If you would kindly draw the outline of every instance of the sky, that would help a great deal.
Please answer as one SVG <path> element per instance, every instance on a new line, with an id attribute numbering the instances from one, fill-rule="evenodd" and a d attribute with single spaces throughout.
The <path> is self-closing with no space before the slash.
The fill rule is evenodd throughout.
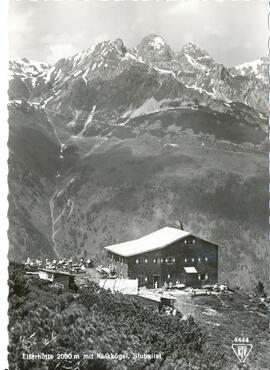
<path id="1" fill-rule="evenodd" d="M 10 0 L 9 13 L 9 55 L 10 59 L 26 57 L 35 60 L 53 63 L 63 57 L 67 57 L 90 47 L 96 43 L 106 40 L 122 39 L 128 48 L 132 48 L 138 45 L 142 38 L 150 33 L 154 33 L 163 37 L 175 51 L 180 51 L 183 45 L 188 42 L 193 42 L 209 52 L 216 61 L 228 67 L 245 62 L 251 61 L 268 54 L 267 45 L 267 32 L 268 2 L 263 0 L 208 0 L 144 1 L 127 0 L 123 1 L 81 0 Z"/>

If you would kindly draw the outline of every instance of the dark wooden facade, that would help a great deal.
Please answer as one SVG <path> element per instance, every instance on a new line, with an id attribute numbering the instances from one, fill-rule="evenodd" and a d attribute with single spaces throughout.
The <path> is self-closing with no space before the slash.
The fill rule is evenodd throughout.
<path id="1" fill-rule="evenodd" d="M 165 283 L 174 285 L 178 282 L 193 287 L 199 287 L 208 284 L 214 284 L 218 282 L 218 246 L 195 236 L 190 235 L 169 245 L 161 249 L 152 250 L 148 252 L 127 257 L 123 257 L 112 252 L 108 252 L 108 257 L 113 261 L 126 265 L 127 276 L 132 279 L 139 278 L 139 286 L 146 286 L 150 288 L 154 287 L 156 281 L 158 287 L 162 287 Z M 198 273 L 187 273 L 184 267 L 194 267 Z"/>
<path id="2" fill-rule="evenodd" d="M 66 289 L 73 287 L 75 283 L 75 276 L 66 272 L 54 270 L 46 269 L 39 269 L 39 275 L 40 279 L 49 281 L 53 283 L 61 284 Z"/>
<path id="3" fill-rule="evenodd" d="M 71 288 L 74 283 L 74 276 L 70 275 L 68 275 L 60 273 L 56 273 L 54 277 L 54 283 L 62 284 L 63 285 L 65 289 L 67 289 Z"/>

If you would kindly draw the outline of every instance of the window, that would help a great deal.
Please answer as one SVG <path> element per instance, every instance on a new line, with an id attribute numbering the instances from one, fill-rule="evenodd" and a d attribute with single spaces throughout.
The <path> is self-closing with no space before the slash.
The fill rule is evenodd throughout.
<path id="1" fill-rule="evenodd" d="M 192 243 L 195 244 L 195 240 L 193 238 Z"/>
<path id="2" fill-rule="evenodd" d="M 208 261 L 208 257 L 204 257 L 204 261 L 207 262 Z"/>
<path id="3" fill-rule="evenodd" d="M 47 277 L 49 281 L 50 279 L 52 282 L 53 278 L 53 274 L 49 273 L 48 273 Z"/>
<path id="4" fill-rule="evenodd" d="M 191 262 L 194 262 L 195 260 L 193 256 L 191 259 Z"/>
<path id="5" fill-rule="evenodd" d="M 160 262 L 163 263 L 163 258 L 162 259 L 161 257 Z"/>
<path id="6" fill-rule="evenodd" d="M 187 244 L 187 240 L 185 240 L 184 243 Z"/>
<path id="7" fill-rule="evenodd" d="M 206 273 L 202 273 L 198 275 L 198 279 L 201 280 L 205 280 L 203 281 L 208 280 L 208 274 Z"/>
<path id="8" fill-rule="evenodd" d="M 198 262 L 201 262 L 201 258 L 199 256 L 198 258 Z"/>
<path id="9" fill-rule="evenodd" d="M 146 284 L 148 280 L 147 276 L 143 275 L 139 275 L 138 278 L 138 284 L 141 285 L 145 285 L 145 282 Z"/>
<path id="10" fill-rule="evenodd" d="M 188 261 L 188 259 L 186 258 L 184 260 L 186 264 Z"/>
<path id="11" fill-rule="evenodd" d="M 136 259 L 136 263 L 139 264 L 147 264 L 148 262 L 147 258 L 143 257 L 139 257 Z"/>
<path id="12" fill-rule="evenodd" d="M 165 261 L 167 264 L 173 264 L 175 262 L 175 258 L 170 256 L 166 258 Z"/>
<path id="13" fill-rule="evenodd" d="M 169 279 L 171 279 L 171 274 L 168 274 L 167 277 Z"/>
<path id="14" fill-rule="evenodd" d="M 155 259 L 153 259 L 153 263 L 157 263 L 157 260 Z"/>

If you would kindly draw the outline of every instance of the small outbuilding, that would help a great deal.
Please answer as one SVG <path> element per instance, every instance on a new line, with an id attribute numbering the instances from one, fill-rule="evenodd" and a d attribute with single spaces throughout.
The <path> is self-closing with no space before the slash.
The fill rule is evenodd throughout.
<path id="1" fill-rule="evenodd" d="M 38 270 L 39 279 L 46 280 L 53 283 L 62 285 L 65 289 L 73 288 L 75 283 L 75 279 L 74 275 L 64 271 L 54 270 L 42 268 Z"/>

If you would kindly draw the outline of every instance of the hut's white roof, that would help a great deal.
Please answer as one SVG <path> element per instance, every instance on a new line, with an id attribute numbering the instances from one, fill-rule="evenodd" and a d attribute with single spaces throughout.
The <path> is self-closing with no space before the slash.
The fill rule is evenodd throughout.
<path id="1" fill-rule="evenodd" d="M 197 271 L 195 267 L 184 267 L 186 273 L 197 273 Z"/>
<path id="2" fill-rule="evenodd" d="M 169 227 L 165 227 L 161 229 L 145 236 L 131 241 L 126 242 L 105 247 L 105 249 L 116 254 L 121 256 L 126 257 L 137 255 L 143 253 L 149 252 L 154 250 L 161 249 L 171 244 L 176 241 L 180 240 L 188 236 L 190 233 L 182 230 Z"/>
<path id="3" fill-rule="evenodd" d="M 39 268 L 39 271 L 42 271 L 56 275 L 57 274 L 65 275 L 70 276 L 72 276 L 72 274 L 68 272 L 59 270 L 56 270 L 44 268 Z"/>

